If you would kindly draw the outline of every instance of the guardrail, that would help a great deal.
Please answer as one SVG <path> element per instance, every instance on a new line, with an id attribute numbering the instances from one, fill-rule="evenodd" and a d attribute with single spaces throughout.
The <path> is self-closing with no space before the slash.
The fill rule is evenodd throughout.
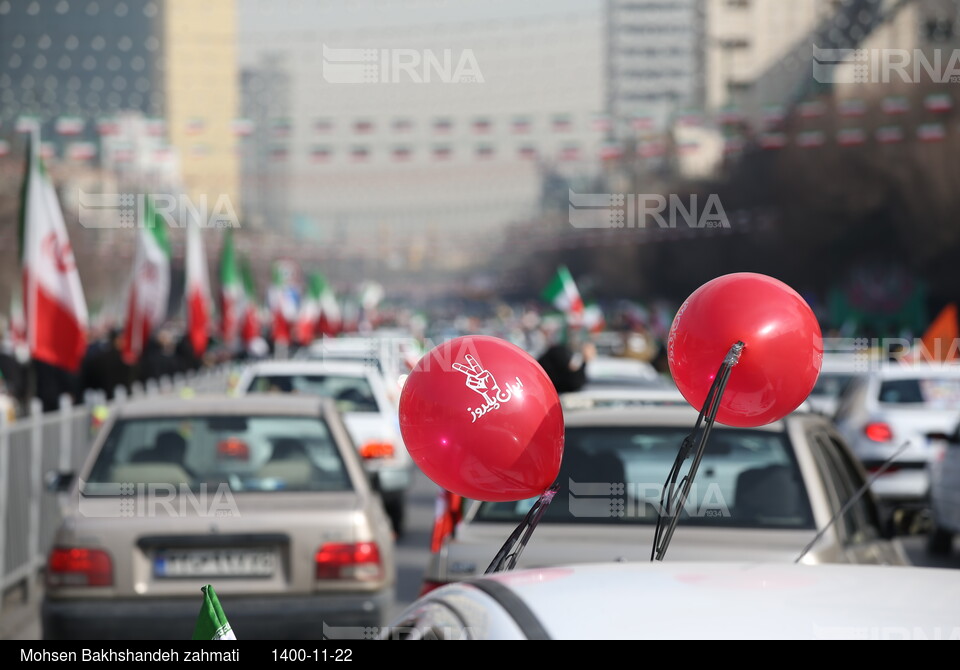
<path id="1" fill-rule="evenodd" d="M 145 385 L 134 384 L 129 394 L 122 386 L 108 403 L 103 393 L 88 393 L 82 404 L 73 404 L 68 396 L 62 397 L 59 410 L 43 413 L 40 400 L 34 399 L 26 416 L 11 422 L 0 412 L 0 594 L 13 587 L 21 585 L 28 590 L 35 585 L 35 578 L 44 565 L 47 552 L 61 519 L 58 498 L 45 490 L 44 474 L 51 471 L 78 471 L 87 456 L 95 430 L 94 411 L 100 407 L 112 408 L 124 403 L 130 398 L 192 393 L 227 392 L 231 375 L 238 373 L 238 366 L 230 364 L 206 369 L 190 374 L 152 380 Z"/>

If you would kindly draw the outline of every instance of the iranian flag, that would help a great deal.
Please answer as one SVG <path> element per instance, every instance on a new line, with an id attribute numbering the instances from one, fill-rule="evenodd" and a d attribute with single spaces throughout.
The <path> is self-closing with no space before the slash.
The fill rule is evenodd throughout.
<path id="1" fill-rule="evenodd" d="M 599 333 L 606 329 L 607 324 L 604 313 L 601 307 L 595 303 L 590 303 L 585 305 L 583 317 L 583 324 L 590 333 Z"/>
<path id="2" fill-rule="evenodd" d="M 320 297 L 322 286 L 322 280 L 318 274 L 311 273 L 308 278 L 306 291 L 300 306 L 296 324 L 296 339 L 300 345 L 310 345 L 317 333 L 320 315 Z"/>
<path id="3" fill-rule="evenodd" d="M 567 316 L 568 321 L 578 323 L 582 321 L 584 310 L 584 304 L 573 278 L 566 266 L 561 266 L 543 293 L 543 298 Z"/>
<path id="4" fill-rule="evenodd" d="M 35 134 L 27 143 L 28 164 L 22 192 L 20 224 L 20 251 L 26 336 L 30 354 L 34 359 L 71 371 L 77 370 L 85 353 L 88 322 L 87 306 L 57 194 L 37 152 L 39 143 Z"/>
<path id="5" fill-rule="evenodd" d="M 288 264 L 274 263 L 272 282 L 268 294 L 268 301 L 273 320 L 273 339 L 277 344 L 288 345 L 291 340 L 291 327 L 294 323 L 298 312 L 296 294 L 292 285 L 291 269 Z"/>
<path id="6" fill-rule="evenodd" d="M 224 640 L 237 640 L 235 634 L 223 610 L 218 597 L 212 585 L 206 585 L 202 587 L 203 599 L 200 611 L 196 620 L 192 640 L 209 640 L 213 641 Z"/>
<path id="7" fill-rule="evenodd" d="M 330 336 L 335 336 L 341 331 L 343 324 L 343 318 L 341 312 L 339 303 L 331 285 L 324 277 L 320 276 L 319 279 L 321 283 L 319 303 L 320 309 L 320 317 L 318 327 L 320 333 Z"/>
<path id="8" fill-rule="evenodd" d="M 220 258 L 220 298 L 221 332 L 225 345 L 231 349 L 237 348 L 240 342 L 241 321 L 243 317 L 243 303 L 245 299 L 245 292 L 236 255 L 233 237 L 232 228 L 227 228 Z"/>
<path id="9" fill-rule="evenodd" d="M 188 336 L 195 356 L 201 357 L 206 351 L 209 340 L 211 302 L 207 263 L 201 228 L 197 222 L 191 221 L 187 226 L 186 259 L 186 288 L 187 324 Z"/>
<path id="10" fill-rule="evenodd" d="M 244 344 L 248 344 L 261 333 L 261 326 L 253 271 L 248 259 L 242 258 L 240 264 L 240 270 L 244 294 L 242 320 L 240 335 Z"/>
<path id="11" fill-rule="evenodd" d="M 170 286 L 170 246 L 168 238 L 166 221 L 155 212 L 151 198 L 144 199 L 144 208 L 128 291 L 127 308 L 123 341 L 123 357 L 131 365 L 139 359 L 149 337 L 166 320 Z"/>

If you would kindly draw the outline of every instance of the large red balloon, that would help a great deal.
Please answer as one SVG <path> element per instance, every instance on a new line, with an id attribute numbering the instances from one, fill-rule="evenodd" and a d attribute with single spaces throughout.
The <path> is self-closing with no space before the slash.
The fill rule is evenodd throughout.
<path id="1" fill-rule="evenodd" d="M 429 478 L 444 489 L 471 499 L 493 502 L 523 500 L 541 495 L 553 484 L 559 472 L 564 440 L 564 422 L 558 395 L 550 379 L 537 361 L 522 349 L 505 340 L 487 336 L 465 336 L 452 339 L 434 348 L 419 361 L 404 383 L 399 402 L 400 429 L 407 449 L 414 461 Z"/>
<path id="2" fill-rule="evenodd" d="M 764 425 L 782 418 L 797 408 L 809 395 L 819 375 L 823 353 L 822 334 L 817 320 L 808 304 L 796 291 L 782 282 L 766 275 L 751 273 L 733 273 L 711 280 L 692 293 L 679 309 L 669 332 L 668 347 L 669 367 L 678 388 L 687 401 L 697 409 L 702 410 L 709 389 L 730 347 L 740 340 L 745 345 L 737 365 L 731 370 L 717 415 L 717 421 L 730 426 L 749 427 Z"/>

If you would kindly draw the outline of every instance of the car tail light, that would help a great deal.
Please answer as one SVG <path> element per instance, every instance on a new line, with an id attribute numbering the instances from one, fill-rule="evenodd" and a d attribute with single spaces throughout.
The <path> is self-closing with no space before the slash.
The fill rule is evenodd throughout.
<path id="1" fill-rule="evenodd" d="M 248 445 L 243 441 L 235 437 L 231 437 L 224 440 L 219 441 L 216 448 L 218 459 L 227 460 L 250 461 L 250 450 Z"/>
<path id="2" fill-rule="evenodd" d="M 890 426 L 884 422 L 871 422 L 864 427 L 864 432 L 867 438 L 876 442 L 890 442 L 893 438 L 893 432 Z"/>
<path id="3" fill-rule="evenodd" d="M 361 542 L 359 543 L 327 543 L 321 546 L 315 554 L 315 575 L 317 580 L 343 579 L 363 581 L 376 581 L 383 578 L 384 574 L 378 545 L 373 542 Z"/>
<path id="4" fill-rule="evenodd" d="M 421 589 L 417 597 L 421 597 L 440 587 L 445 585 L 446 582 L 435 581 L 431 580 L 425 580 L 422 585 Z"/>
<path id="5" fill-rule="evenodd" d="M 68 547 L 56 547 L 50 553 L 48 557 L 46 576 L 47 585 L 53 587 L 84 586 L 111 586 L 113 582 L 112 560 L 107 552 L 95 549 Z"/>
<path id="6" fill-rule="evenodd" d="M 362 445 L 359 451 L 361 456 L 367 460 L 393 457 L 394 453 L 394 445 L 386 441 L 371 441 Z"/>

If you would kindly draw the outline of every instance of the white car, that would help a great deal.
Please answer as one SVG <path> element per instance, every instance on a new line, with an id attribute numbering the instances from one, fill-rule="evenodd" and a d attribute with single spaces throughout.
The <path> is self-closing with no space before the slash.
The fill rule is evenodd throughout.
<path id="1" fill-rule="evenodd" d="M 666 384 L 662 387 L 638 388 L 627 387 L 623 388 L 597 388 L 561 394 L 560 399 L 564 412 L 586 409 L 609 408 L 670 407 L 689 407 L 689 403 L 675 386 Z"/>
<path id="2" fill-rule="evenodd" d="M 301 354 L 300 358 L 330 362 L 346 361 L 362 362 L 376 367 L 382 374 L 386 382 L 387 393 L 393 403 L 398 403 L 403 381 L 424 353 L 421 345 L 414 337 L 393 332 L 378 332 L 367 335 L 345 335 L 319 338 Z"/>
<path id="3" fill-rule="evenodd" d="M 828 419 L 815 413 L 794 412 L 778 422 L 749 429 L 715 424 L 666 557 L 682 561 L 740 561 L 880 564 L 902 566 L 911 564 L 891 520 L 882 518 L 859 464 Z M 647 407 L 583 409 L 565 412 L 565 443 L 556 492 L 516 564 L 521 569 L 577 563 L 648 560 L 651 554 L 664 485 L 685 437 L 691 433 L 699 412 L 690 407 L 651 406 Z M 446 526 L 442 540 L 439 523 L 420 593 L 451 582 L 475 578 L 490 565 L 503 544 L 534 504 L 533 500 L 513 502 L 466 502 L 461 518 Z"/>
<path id="4" fill-rule="evenodd" d="M 597 355 L 586 364 L 586 389 L 608 388 L 615 387 L 643 387 L 658 386 L 664 383 L 663 378 L 649 362 L 627 357 L 621 357 L 602 355 Z"/>
<path id="5" fill-rule="evenodd" d="M 853 379 L 840 399 L 834 419 L 840 431 L 868 472 L 878 471 L 902 446 L 902 451 L 889 468 L 873 482 L 874 493 L 887 505 L 913 513 L 924 512 L 929 504 L 929 462 L 935 451 L 928 436 L 932 433 L 953 433 L 960 415 L 960 365 L 944 364 L 911 364 L 889 363 Z"/>
<path id="6" fill-rule="evenodd" d="M 380 634 L 380 640 L 452 639 L 459 640 L 645 640 L 862 639 L 960 639 L 957 605 L 960 600 L 960 571 L 944 568 L 752 563 L 666 562 L 574 564 L 497 573 L 433 590 L 410 604 Z"/>
<path id="7" fill-rule="evenodd" d="M 290 393 L 330 397 L 334 399 L 367 470 L 374 479 L 396 533 L 400 536 L 404 530 L 407 492 L 412 485 L 415 466 L 404 445 L 400 431 L 397 405 L 388 394 L 387 382 L 377 367 L 358 361 L 291 360 L 287 361 L 262 361 L 246 367 L 236 385 L 235 392 L 240 395 L 252 393 Z"/>
<path id="8" fill-rule="evenodd" d="M 867 364 L 864 358 L 853 354 L 835 354 L 825 353 L 823 359 L 820 373 L 807 401 L 812 410 L 832 418 L 836 411 L 839 399 L 850 382 L 867 371 Z"/>

